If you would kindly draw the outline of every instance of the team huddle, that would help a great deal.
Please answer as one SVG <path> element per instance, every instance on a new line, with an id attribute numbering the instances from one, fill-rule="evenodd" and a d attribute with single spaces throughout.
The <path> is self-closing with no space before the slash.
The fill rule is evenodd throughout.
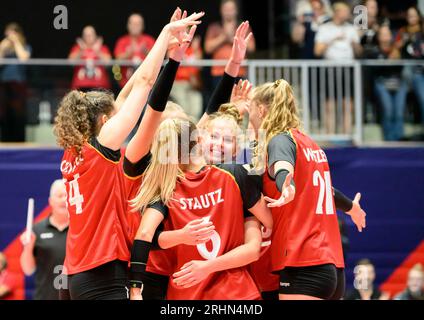
<path id="1" fill-rule="evenodd" d="M 252 35 L 247 21 L 240 24 L 234 38 L 231 56 L 225 67 L 225 72 L 210 99 L 205 113 L 197 123 L 193 122 L 180 106 L 168 101 L 176 74 L 204 13 L 190 15 L 177 7 L 170 21 L 163 29 L 149 54 L 120 92 L 115 101 L 110 93 L 102 91 L 72 91 L 65 96 L 60 105 L 54 128 L 58 143 L 64 150 L 61 168 L 67 191 L 67 204 L 70 220 L 63 273 L 68 275 L 70 299 L 129 299 L 135 300 L 170 299 L 198 300 L 317 299 L 341 299 L 344 292 L 344 262 L 336 208 L 349 214 L 360 232 L 365 226 L 365 213 L 359 205 L 360 193 L 352 201 L 333 187 L 327 158 L 318 145 L 303 132 L 292 88 L 284 79 L 252 88 L 248 81 L 238 81 L 239 71 L 245 57 L 247 45 Z M 243 116 L 249 113 L 249 143 L 239 145 Z M 138 128 L 124 149 L 122 148 L 139 121 Z M 169 59 L 161 71 L 166 54 Z"/>

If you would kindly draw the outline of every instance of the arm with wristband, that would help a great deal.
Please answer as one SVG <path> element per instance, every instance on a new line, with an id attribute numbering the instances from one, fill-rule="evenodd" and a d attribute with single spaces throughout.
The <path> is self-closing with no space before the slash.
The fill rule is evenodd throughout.
<path id="1" fill-rule="evenodd" d="M 209 115 L 217 111 L 222 104 L 229 102 L 235 81 L 240 69 L 241 64 L 245 57 L 248 44 L 253 35 L 249 30 L 249 22 L 247 21 L 241 23 L 236 32 L 234 39 L 231 56 L 227 63 L 223 77 L 215 90 L 210 100 L 206 111 L 198 123 L 198 127 L 202 127 L 207 122 Z"/>
<path id="2" fill-rule="evenodd" d="M 183 43 L 175 46 L 169 51 L 169 60 L 163 69 L 154 86 L 150 95 L 146 109 L 140 124 L 136 133 L 130 141 L 126 150 L 125 157 L 132 163 L 136 163 L 141 159 L 149 152 L 151 143 L 154 137 L 156 130 L 160 123 L 162 114 L 166 106 L 177 72 L 179 65 L 183 58 L 185 52 L 189 46 L 196 30 L 196 25 L 193 25 L 188 33 L 183 32 L 178 36 Z M 178 8 L 171 19 L 171 23 L 184 20 L 187 12 L 181 13 L 181 9 Z"/>

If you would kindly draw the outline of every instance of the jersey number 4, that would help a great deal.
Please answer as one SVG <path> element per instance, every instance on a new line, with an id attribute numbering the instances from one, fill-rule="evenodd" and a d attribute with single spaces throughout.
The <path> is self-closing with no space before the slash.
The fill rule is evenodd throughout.
<path id="1" fill-rule="evenodd" d="M 68 199 L 70 206 L 76 206 L 76 214 L 82 214 L 82 205 L 84 201 L 84 197 L 83 196 L 80 192 L 79 190 L 79 186 L 78 182 L 79 174 L 75 174 L 77 175 L 74 175 L 74 180 L 70 181 L 69 184 L 69 192 Z"/>
<path id="2" fill-rule="evenodd" d="M 328 171 L 324 171 L 324 177 L 322 177 L 320 171 L 316 170 L 313 174 L 313 185 L 319 187 L 319 192 L 317 205 L 316 210 L 316 214 L 323 214 L 324 210 L 324 197 L 325 199 L 325 213 L 328 215 L 334 214 L 333 199 L 333 194 L 332 190 L 330 172 Z"/>

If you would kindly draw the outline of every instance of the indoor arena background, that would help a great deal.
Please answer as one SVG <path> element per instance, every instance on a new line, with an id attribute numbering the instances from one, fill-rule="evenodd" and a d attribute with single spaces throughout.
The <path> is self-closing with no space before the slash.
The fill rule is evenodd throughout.
<path id="1" fill-rule="evenodd" d="M 362 192 L 361 205 L 367 213 L 367 228 L 359 234 L 354 225 L 339 212 L 345 228 L 346 244 L 345 249 L 347 286 L 352 288 L 354 276 L 353 269 L 357 261 L 363 258 L 371 259 L 376 269 L 376 285 L 393 295 L 404 290 L 408 271 L 415 263 L 424 263 L 424 143 L 412 133 L 421 131 L 423 124 L 418 121 L 420 111 L 415 109 L 416 101 L 412 94 L 408 93 L 408 106 L 405 126 L 410 136 L 405 139 L 410 141 L 385 142 L 380 133 L 381 116 L 376 108 L 370 107 L 372 100 L 366 81 L 367 65 L 347 63 L 346 68 L 361 68 L 361 82 L 354 83 L 362 88 L 352 90 L 356 112 L 355 133 L 350 136 L 337 135 L 321 137 L 330 163 L 333 185 L 353 199 L 356 192 Z M 18 237 L 25 227 L 28 198 L 34 197 L 36 215 L 40 217 L 48 213 L 47 202 L 51 182 L 61 177 L 59 166 L 63 152 L 54 146 L 54 139 L 41 133 L 42 138 L 37 140 L 34 133 L 40 125 L 40 102 L 49 101 L 53 115 L 61 94 L 69 87 L 73 69 L 69 66 L 35 65 L 28 67 L 28 88 L 30 95 L 28 99 L 27 142 L 18 144 L 0 144 L 0 251 L 6 252 L 11 270 L 20 275 L 21 289 L 14 294 L 16 299 L 30 298 L 33 290 L 32 278 L 25 278 L 19 266 L 19 257 L 22 247 Z M 0 5 L 0 31 L 10 22 L 15 21 L 21 24 L 32 47 L 32 58 L 43 59 L 66 59 L 69 51 L 85 25 L 93 24 L 111 50 L 118 37 L 125 33 L 126 19 L 131 12 L 141 12 L 145 19 L 147 33 L 156 37 L 177 4 L 190 12 L 203 10 L 207 13 L 199 30 L 200 37 L 204 37 L 208 24 L 219 19 L 219 1 L 169 1 L 165 0 L 147 1 L 102 1 L 50 1 L 2 1 Z M 254 76 L 256 84 L 272 78 L 279 72 L 284 76 L 287 69 L 292 71 L 288 74 L 294 82 L 298 77 L 299 95 L 301 102 L 314 100 L 314 91 L 304 87 L 305 81 L 302 76 L 309 76 L 315 62 L 293 65 L 295 50 L 290 40 L 290 28 L 293 18 L 291 14 L 295 1 L 262 1 L 258 7 L 258 1 L 240 1 L 240 16 L 250 21 L 256 37 L 256 52 L 253 56 L 252 63 L 258 58 L 259 64 L 250 67 L 259 69 L 248 74 Z M 54 18 L 53 8 L 59 4 L 67 6 L 69 14 L 69 29 L 56 31 L 51 24 Z M 280 70 L 271 74 L 268 70 L 274 60 L 279 60 Z M 310 129 L 314 128 L 314 118 L 305 119 L 310 122 Z M 316 64 L 318 69 L 327 66 Z M 265 59 L 275 59 L 266 64 Z M 309 68 L 305 73 L 301 68 Z"/>

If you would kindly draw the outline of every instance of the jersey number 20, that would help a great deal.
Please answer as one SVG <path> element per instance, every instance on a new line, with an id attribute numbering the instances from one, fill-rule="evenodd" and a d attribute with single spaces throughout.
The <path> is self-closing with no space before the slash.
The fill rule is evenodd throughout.
<path id="1" fill-rule="evenodd" d="M 69 184 L 69 191 L 68 200 L 70 205 L 72 206 L 76 205 L 76 214 L 82 214 L 82 204 L 84 201 L 83 195 L 81 194 L 79 190 L 79 186 L 78 182 L 79 174 L 75 174 L 74 176 L 74 180 L 70 181 Z"/>
<path id="2" fill-rule="evenodd" d="M 317 205 L 316 210 L 316 214 L 323 214 L 324 210 L 324 196 L 325 198 L 325 213 L 328 215 L 334 214 L 333 201 L 333 195 L 331 183 L 330 172 L 328 171 L 324 171 L 324 177 L 322 177 L 320 172 L 317 169 L 313 174 L 313 185 L 319 187 L 319 192 Z"/>

